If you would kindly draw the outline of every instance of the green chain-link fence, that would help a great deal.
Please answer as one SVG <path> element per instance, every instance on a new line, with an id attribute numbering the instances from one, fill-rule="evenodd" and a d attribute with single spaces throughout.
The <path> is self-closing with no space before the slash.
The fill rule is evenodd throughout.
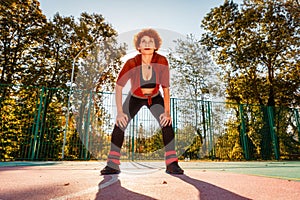
<path id="1" fill-rule="evenodd" d="M 116 113 L 113 93 L 95 93 L 88 91 L 74 90 L 70 99 L 69 116 L 67 111 L 68 107 L 68 90 L 53 88 L 19 86 L 11 85 L 0 85 L 0 112 L 1 116 L 0 129 L 0 161 L 23 160 L 86 160 L 95 159 L 106 160 L 110 145 L 110 139 Z M 244 160 L 299 159 L 300 145 L 299 140 L 300 136 L 299 109 L 278 107 L 269 107 L 253 105 L 243 105 L 205 101 L 196 101 L 171 98 L 171 111 L 176 138 L 176 149 L 180 159 L 205 159 Z M 153 160 L 164 159 L 164 152 L 161 132 L 158 124 L 146 108 L 142 108 L 138 114 L 131 122 L 126 131 L 122 152 L 122 158 L 133 160 L 144 159 Z"/>

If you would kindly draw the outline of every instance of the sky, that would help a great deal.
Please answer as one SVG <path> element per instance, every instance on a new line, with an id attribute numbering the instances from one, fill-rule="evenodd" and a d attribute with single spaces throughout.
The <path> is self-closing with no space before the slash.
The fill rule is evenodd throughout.
<path id="1" fill-rule="evenodd" d="M 168 51 L 168 49 L 172 49 L 175 45 L 174 40 L 184 37 L 189 34 L 193 34 L 196 38 L 200 38 L 203 31 L 200 26 L 203 19 L 210 10 L 223 4 L 225 0 L 153 0 L 149 1 L 143 0 L 39 0 L 41 9 L 48 19 L 51 19 L 57 12 L 62 16 L 68 17 L 72 16 L 76 19 L 84 12 L 91 14 L 95 13 L 100 14 L 105 18 L 106 22 L 110 24 L 119 34 L 119 42 L 128 44 L 127 54 L 124 58 L 125 61 L 128 57 L 132 57 L 136 52 L 132 41 L 133 35 L 143 28 L 153 28 L 158 31 L 163 41 L 162 45 L 158 53 L 165 55 Z M 242 0 L 233 0 L 241 5 Z"/>
<path id="2" fill-rule="evenodd" d="M 82 12 L 101 14 L 112 27 L 120 34 L 130 31 L 145 28 L 166 29 L 183 35 L 192 34 L 199 38 L 203 32 L 200 26 L 203 17 L 213 8 L 222 4 L 223 4 L 224 0 L 153 0 L 149 1 L 145 0 L 39 0 L 40 2 L 42 11 L 49 20 L 58 12 L 61 15 L 66 17 L 71 16 L 78 18 Z M 239 3 L 243 0 L 235 0 L 235 2 Z"/>

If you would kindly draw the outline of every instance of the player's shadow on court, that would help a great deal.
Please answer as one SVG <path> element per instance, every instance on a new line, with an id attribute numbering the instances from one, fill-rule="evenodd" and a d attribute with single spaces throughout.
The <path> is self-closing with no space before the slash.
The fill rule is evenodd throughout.
<path id="1" fill-rule="evenodd" d="M 148 196 L 131 191 L 121 186 L 121 183 L 119 179 L 118 180 L 118 175 L 105 175 L 103 180 L 99 183 L 98 187 L 98 191 L 96 196 L 96 200 L 114 200 L 127 199 L 146 200 L 155 200 L 155 199 Z"/>
<path id="2" fill-rule="evenodd" d="M 189 184 L 195 187 L 199 192 L 199 199 L 208 200 L 226 200 L 224 199 L 233 200 L 250 200 L 250 199 L 239 195 L 227 190 L 214 185 L 209 183 L 192 178 L 186 175 L 171 175 L 175 177 L 176 177 Z"/>
<path id="3" fill-rule="evenodd" d="M 121 182 L 118 178 L 118 175 L 106 175 L 103 180 L 99 183 L 98 187 L 98 191 L 96 196 L 96 200 L 101 200 L 105 199 L 114 200 L 125 199 L 146 200 L 154 200 L 156 199 L 142 194 L 131 191 L 121 186 Z M 193 186 L 199 191 L 199 199 L 204 200 L 222 200 L 226 199 L 235 200 L 250 200 L 250 199 L 239 195 L 232 192 L 209 183 L 192 178 L 186 175 L 172 175 Z M 180 191 L 175 192 L 181 192 Z"/>

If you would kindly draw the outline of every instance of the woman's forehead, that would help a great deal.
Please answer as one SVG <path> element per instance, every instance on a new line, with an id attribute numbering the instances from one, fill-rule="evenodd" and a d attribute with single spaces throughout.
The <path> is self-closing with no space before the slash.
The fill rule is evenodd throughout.
<path id="1" fill-rule="evenodd" d="M 147 39 L 148 40 L 153 40 L 155 39 L 147 35 L 145 35 L 141 37 L 141 40 Z"/>

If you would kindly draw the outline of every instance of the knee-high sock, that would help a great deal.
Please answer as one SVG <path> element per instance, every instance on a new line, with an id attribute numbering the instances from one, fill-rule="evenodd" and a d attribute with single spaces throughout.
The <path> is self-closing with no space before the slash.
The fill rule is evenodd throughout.
<path id="1" fill-rule="evenodd" d="M 162 128 L 163 137 L 163 141 L 165 148 L 165 159 L 166 165 L 168 165 L 173 162 L 178 162 L 178 160 L 175 149 L 175 135 L 172 126 L 167 126 Z"/>
<path id="2" fill-rule="evenodd" d="M 114 129 L 112 133 L 111 144 L 111 148 L 108 157 L 108 162 L 111 162 L 115 164 L 120 165 L 120 160 L 121 152 L 120 154 L 121 149 L 124 139 L 124 131 L 122 129 L 115 125 Z"/>

